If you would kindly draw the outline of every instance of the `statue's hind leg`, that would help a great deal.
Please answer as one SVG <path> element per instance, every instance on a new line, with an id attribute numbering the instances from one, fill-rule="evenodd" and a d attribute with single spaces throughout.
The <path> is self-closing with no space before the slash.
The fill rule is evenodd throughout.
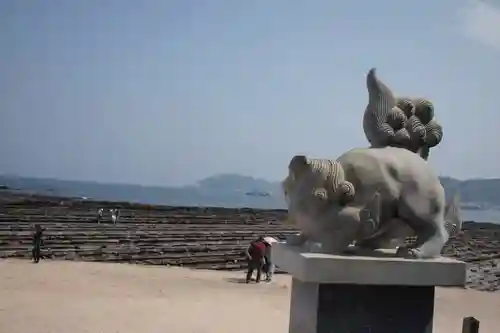
<path id="1" fill-rule="evenodd" d="M 442 250 L 448 239 L 449 235 L 445 228 L 444 213 L 444 203 L 441 208 L 438 201 L 428 202 L 425 198 L 417 197 L 413 197 L 409 206 L 405 201 L 399 205 L 399 213 L 408 223 L 411 228 L 415 231 L 416 239 L 415 243 L 409 246 L 403 246 L 398 249 L 398 255 L 407 256 L 415 258 L 431 258 L 440 256 Z M 433 214 L 429 212 L 432 206 L 436 207 Z M 415 207 L 418 209 L 411 209 Z"/>
<path id="2" fill-rule="evenodd" d="M 423 238 L 424 242 L 420 247 L 409 249 L 409 253 L 416 258 L 430 258 L 439 257 L 443 248 L 448 240 L 448 234 L 446 230 L 442 224 L 438 224 L 438 226 L 428 231 L 429 234 Z"/>
<path id="3" fill-rule="evenodd" d="M 426 223 L 416 231 L 416 241 L 412 244 L 399 247 L 397 252 L 399 256 L 407 256 L 420 259 L 439 257 L 444 246 L 448 240 L 448 234 L 443 223 L 439 220 L 440 218 L 436 217 L 436 221 Z"/>

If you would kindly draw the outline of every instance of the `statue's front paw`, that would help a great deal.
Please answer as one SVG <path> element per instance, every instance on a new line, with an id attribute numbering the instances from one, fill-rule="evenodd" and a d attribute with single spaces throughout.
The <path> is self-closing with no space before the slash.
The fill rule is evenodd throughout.
<path id="1" fill-rule="evenodd" d="M 415 248 L 411 248 L 408 250 L 409 256 L 409 257 L 413 259 L 417 259 L 421 258 L 421 253 L 419 249 Z"/>
<path id="2" fill-rule="evenodd" d="M 405 246 L 401 246 L 397 248 L 396 256 L 399 257 L 411 259 L 417 259 L 421 258 L 421 254 L 420 250 L 416 248 L 412 248 Z"/>
<path id="3" fill-rule="evenodd" d="M 397 257 L 408 258 L 413 258 L 413 249 L 410 248 L 406 246 L 400 246 L 397 248 L 396 255 Z"/>

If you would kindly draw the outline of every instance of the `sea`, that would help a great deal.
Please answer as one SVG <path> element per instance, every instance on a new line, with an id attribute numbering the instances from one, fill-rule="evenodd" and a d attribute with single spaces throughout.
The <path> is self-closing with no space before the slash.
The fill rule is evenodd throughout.
<path id="1" fill-rule="evenodd" d="M 187 186 L 183 187 L 164 187 L 118 184 L 106 184 L 93 182 L 73 181 L 19 177 L 8 177 L 0 176 L 0 184 L 9 191 L 42 195 L 77 198 L 83 200 L 127 202 L 132 202 L 156 205 L 218 207 L 233 208 L 286 209 L 286 205 L 278 184 L 266 192 L 254 192 L 229 186 L 223 188 L 215 187 Z M 461 208 L 463 221 L 487 222 L 500 224 L 500 210 L 494 209 L 479 209 L 480 204 L 472 209 L 466 209 L 471 206 Z"/>

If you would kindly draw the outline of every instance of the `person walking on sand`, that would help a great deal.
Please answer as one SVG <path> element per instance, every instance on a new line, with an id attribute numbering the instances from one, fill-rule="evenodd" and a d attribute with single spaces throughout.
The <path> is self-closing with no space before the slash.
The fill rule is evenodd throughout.
<path id="1" fill-rule="evenodd" d="M 43 231 L 44 231 L 39 224 L 35 224 L 35 231 L 33 235 L 33 244 L 32 255 L 33 261 L 34 263 L 38 263 L 40 259 L 41 255 L 41 248 L 43 241 L 42 236 L 43 238 Z"/>
<path id="2" fill-rule="evenodd" d="M 257 270 L 256 282 L 260 283 L 262 271 L 262 267 L 264 262 L 265 247 L 264 240 L 261 236 L 259 238 L 251 243 L 247 249 L 245 253 L 247 260 L 248 264 L 248 268 L 246 276 L 246 283 L 250 283 L 254 270 Z"/>

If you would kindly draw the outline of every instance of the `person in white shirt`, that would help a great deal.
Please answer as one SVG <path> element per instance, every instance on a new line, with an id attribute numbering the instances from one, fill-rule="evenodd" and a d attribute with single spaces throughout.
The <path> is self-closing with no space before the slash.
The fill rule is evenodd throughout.
<path id="1" fill-rule="evenodd" d="M 97 214 L 97 223 L 100 224 L 100 222 L 103 217 L 103 208 L 99 208 Z"/>
<path id="2" fill-rule="evenodd" d="M 111 214 L 111 219 L 114 225 L 115 223 L 116 225 L 116 211 L 115 209 L 111 209 L 109 210 Z"/>

